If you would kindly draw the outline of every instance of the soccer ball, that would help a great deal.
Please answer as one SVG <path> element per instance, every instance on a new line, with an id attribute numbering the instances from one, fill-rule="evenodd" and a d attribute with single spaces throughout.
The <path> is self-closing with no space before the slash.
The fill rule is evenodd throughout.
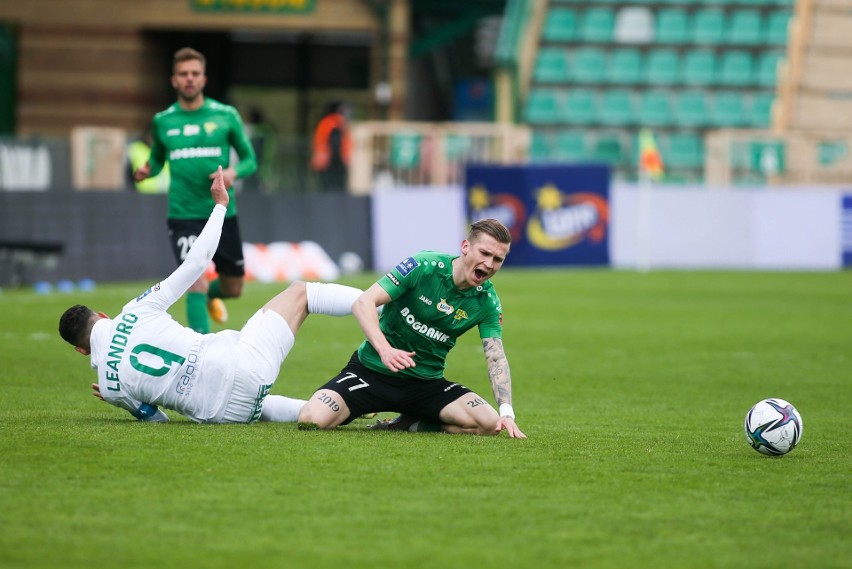
<path id="1" fill-rule="evenodd" d="M 785 400 L 776 398 L 770 398 L 761 401 L 754 405 L 746 415 L 744 427 L 747 440 L 756 451 L 769 456 L 781 456 L 793 450 L 800 440 L 803 430 L 802 418 L 794 406 Z"/>

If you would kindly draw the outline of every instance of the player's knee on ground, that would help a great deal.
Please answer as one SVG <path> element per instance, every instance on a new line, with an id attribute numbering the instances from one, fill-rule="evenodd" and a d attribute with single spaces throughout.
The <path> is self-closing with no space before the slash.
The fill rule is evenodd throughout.
<path id="1" fill-rule="evenodd" d="M 334 428 L 336 425 L 335 417 L 323 406 L 317 404 L 313 397 L 309 403 L 303 406 L 298 417 L 298 423 L 300 428 L 308 429 L 312 428 L 326 430 Z"/>

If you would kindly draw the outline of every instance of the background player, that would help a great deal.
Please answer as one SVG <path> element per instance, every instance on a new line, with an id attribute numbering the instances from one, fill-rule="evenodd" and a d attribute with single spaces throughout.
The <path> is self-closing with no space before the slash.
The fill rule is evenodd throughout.
<path id="1" fill-rule="evenodd" d="M 232 187 L 235 179 L 251 175 L 257 168 L 256 158 L 237 109 L 204 96 L 203 91 L 206 84 L 206 59 L 200 52 L 190 48 L 182 48 L 175 53 L 171 83 L 177 94 L 177 101 L 167 109 L 154 116 L 152 124 L 152 146 L 149 161 L 133 173 L 137 182 L 158 174 L 168 160 L 171 175 L 167 221 L 169 236 L 176 259 L 180 263 L 204 226 L 213 203 L 209 194 L 206 178 L 212 178 L 219 166 L 223 167 L 225 185 L 231 195 L 219 248 L 213 258 L 219 278 L 210 283 L 203 273 L 189 289 L 186 302 L 188 325 L 200 333 L 210 332 L 210 317 L 221 324 L 227 320 L 227 312 L 221 298 L 235 298 L 241 295 L 245 273 L 241 238 Z M 241 160 L 233 167 L 228 166 L 232 146 Z"/>

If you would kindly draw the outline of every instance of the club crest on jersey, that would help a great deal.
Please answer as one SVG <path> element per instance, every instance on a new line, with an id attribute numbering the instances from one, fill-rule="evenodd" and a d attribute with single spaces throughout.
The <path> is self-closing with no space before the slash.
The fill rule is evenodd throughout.
<path id="1" fill-rule="evenodd" d="M 419 264 L 416 259 L 412 257 L 408 257 L 399 263 L 395 268 L 403 278 L 407 276 L 412 270 L 416 268 Z"/>
<path id="2" fill-rule="evenodd" d="M 454 313 L 454 307 L 446 302 L 446 299 L 442 298 L 437 305 L 437 309 L 441 312 L 450 315 Z"/>
<path id="3" fill-rule="evenodd" d="M 468 319 L 468 315 L 465 310 L 464 310 L 460 308 L 455 311 L 454 318 L 454 320 L 459 321 L 463 319 Z"/>
<path id="4" fill-rule="evenodd" d="M 212 133 L 216 130 L 218 129 L 218 127 L 217 123 L 210 121 L 203 123 L 203 127 L 205 131 L 208 135 Z"/>
<path id="5" fill-rule="evenodd" d="M 188 124 L 183 126 L 183 136 L 192 136 L 196 135 L 200 133 L 200 129 L 199 125 L 193 124 Z"/>

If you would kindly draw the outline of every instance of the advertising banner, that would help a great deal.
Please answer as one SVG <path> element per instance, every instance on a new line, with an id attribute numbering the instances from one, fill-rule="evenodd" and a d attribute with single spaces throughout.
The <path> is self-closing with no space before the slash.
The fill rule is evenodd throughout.
<path id="1" fill-rule="evenodd" d="M 471 222 L 486 218 L 494 218 L 504 223 L 512 233 L 513 241 L 505 266 L 609 265 L 609 192 L 610 178 L 609 167 L 602 165 L 524 165 L 520 166 L 468 165 L 466 170 L 467 214 Z"/>
<path id="2" fill-rule="evenodd" d="M 842 196 L 842 226 L 841 230 L 842 238 L 842 266 L 847 268 L 852 266 L 852 194 L 847 194 Z"/>

